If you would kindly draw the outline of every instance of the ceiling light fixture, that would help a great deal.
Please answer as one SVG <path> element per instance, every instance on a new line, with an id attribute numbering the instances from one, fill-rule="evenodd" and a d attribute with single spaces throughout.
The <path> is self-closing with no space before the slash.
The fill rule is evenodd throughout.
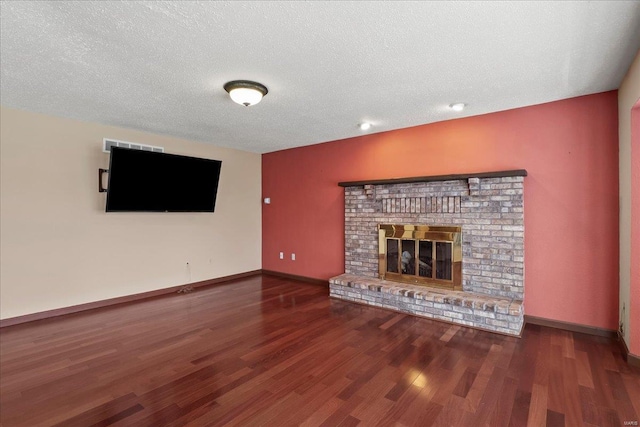
<path id="1" fill-rule="evenodd" d="M 363 122 L 358 125 L 361 130 L 364 131 L 365 131 L 371 128 L 372 124 L 367 122 Z"/>
<path id="2" fill-rule="evenodd" d="M 268 92 L 267 87 L 259 83 L 245 80 L 234 80 L 226 83 L 223 87 L 229 94 L 232 100 L 237 103 L 246 106 L 250 106 L 259 103 Z"/>
<path id="3" fill-rule="evenodd" d="M 453 103 L 455 104 L 450 104 L 449 107 L 450 108 L 453 110 L 458 112 L 463 110 L 465 108 L 466 104 L 464 103 Z"/>

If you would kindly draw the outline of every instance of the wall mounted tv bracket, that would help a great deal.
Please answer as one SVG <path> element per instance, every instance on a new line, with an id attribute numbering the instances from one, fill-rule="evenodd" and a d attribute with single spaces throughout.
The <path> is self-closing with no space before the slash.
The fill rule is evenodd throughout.
<path id="1" fill-rule="evenodd" d="M 100 193 L 105 192 L 107 192 L 107 188 L 103 186 L 103 176 L 104 174 L 110 172 L 108 171 L 110 170 L 106 169 L 99 168 L 99 181 L 98 179 L 99 187 L 99 191 Z"/>

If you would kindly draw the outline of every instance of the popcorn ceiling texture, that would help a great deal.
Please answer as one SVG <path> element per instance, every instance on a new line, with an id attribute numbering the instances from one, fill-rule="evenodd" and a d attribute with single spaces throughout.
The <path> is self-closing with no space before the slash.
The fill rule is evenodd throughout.
<path id="1" fill-rule="evenodd" d="M 169 135 L 247 151 L 263 153 L 361 135 L 357 122 L 372 121 L 372 133 L 504 110 L 617 89 L 640 45 L 640 2 L 625 1 L 555 2 L 207 2 L 165 1 L 132 2 L 96 1 L 79 2 L 57 1 L 26 2 L 2 1 L 0 17 L 1 103 L 7 107 Z M 237 79 L 257 80 L 269 87 L 269 93 L 260 104 L 247 108 L 234 104 L 223 89 L 224 82 Z M 466 102 L 468 107 L 458 114 L 446 108 L 452 102 Z"/>
<path id="2" fill-rule="evenodd" d="M 347 295 L 339 288 L 348 284 L 369 283 L 370 278 L 378 278 L 378 223 L 462 226 L 462 286 L 469 299 L 492 298 L 495 303 L 515 302 L 519 308 L 512 319 L 497 319 L 499 324 L 476 319 L 477 313 L 470 311 L 468 318 L 451 312 L 460 312 L 452 306 L 439 308 L 428 317 L 444 316 L 449 321 L 516 335 L 520 333 L 524 311 L 522 304 L 524 297 L 524 176 L 512 177 L 490 178 L 402 184 L 367 185 L 345 188 L 345 277 L 339 276 L 330 280 L 331 295 L 338 298 L 355 298 L 351 289 Z M 360 296 L 359 302 L 374 302 L 383 306 L 393 306 L 397 309 L 419 315 L 425 315 L 425 303 L 419 303 L 423 309 L 405 305 L 406 301 L 388 295 L 399 295 L 394 290 L 370 300 Z M 411 286 L 384 281 L 383 286 L 405 290 Z"/>

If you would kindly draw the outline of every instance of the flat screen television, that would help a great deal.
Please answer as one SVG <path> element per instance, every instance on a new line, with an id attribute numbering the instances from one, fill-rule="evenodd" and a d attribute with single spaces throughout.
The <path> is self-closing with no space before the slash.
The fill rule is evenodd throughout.
<path id="1" fill-rule="evenodd" d="M 110 161 L 106 205 L 106 212 L 214 212 L 222 161 L 116 147 L 110 149 Z"/>

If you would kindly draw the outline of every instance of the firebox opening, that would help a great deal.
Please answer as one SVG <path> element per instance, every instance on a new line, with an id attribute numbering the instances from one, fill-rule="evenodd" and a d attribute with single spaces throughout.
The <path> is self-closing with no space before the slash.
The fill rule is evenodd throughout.
<path id="1" fill-rule="evenodd" d="M 462 259 L 461 244 L 461 227 L 414 225 L 401 225 L 379 224 L 379 275 L 381 279 L 454 289 L 461 289 L 461 263 Z"/>

